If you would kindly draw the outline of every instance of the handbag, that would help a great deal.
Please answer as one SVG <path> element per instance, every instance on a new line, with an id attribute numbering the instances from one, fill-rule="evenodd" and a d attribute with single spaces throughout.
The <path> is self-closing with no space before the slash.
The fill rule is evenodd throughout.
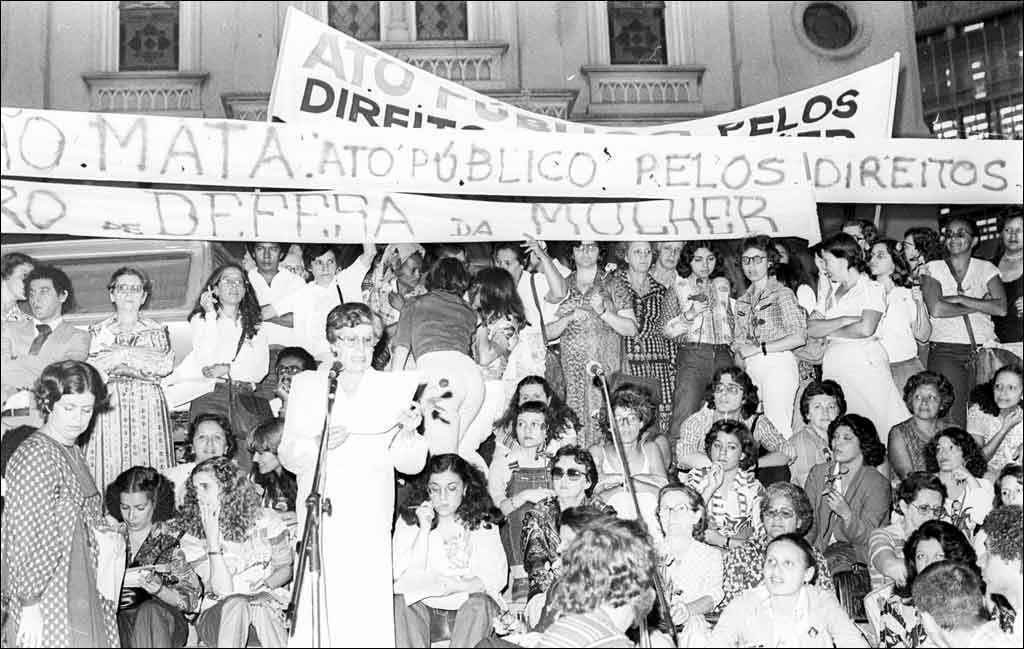
<path id="1" fill-rule="evenodd" d="M 551 389 L 560 399 L 564 400 L 566 393 L 566 383 L 559 344 L 551 345 L 547 333 L 541 304 L 537 293 L 534 274 L 530 273 L 530 280 L 531 292 L 538 311 L 539 324 L 545 349 L 545 379 Z"/>
<path id="2" fill-rule="evenodd" d="M 789 466 L 760 467 L 759 465 L 755 465 L 755 477 L 766 488 L 770 485 L 777 482 L 790 482 L 791 478 L 791 472 Z M 755 441 L 755 448 L 759 459 L 771 452 L 761 445 L 760 441 Z M 750 429 L 752 436 L 756 428 L 761 415 L 757 414 L 751 424 Z"/>
<path id="3" fill-rule="evenodd" d="M 969 315 L 965 313 L 962 317 L 964 321 L 970 341 L 972 352 L 967 364 L 968 374 L 972 377 L 973 385 L 979 385 L 987 383 L 993 379 L 996 373 L 1003 367 L 1018 362 L 1017 356 L 1010 351 L 997 347 L 986 347 L 978 345 L 974 334 Z M 956 282 L 958 293 L 963 295 L 962 281 L 958 277 L 948 258 L 946 261 L 951 275 Z"/>
<path id="4" fill-rule="evenodd" d="M 231 379 L 230 370 L 226 380 L 217 382 L 212 392 L 202 395 L 191 402 L 189 410 L 190 420 L 201 414 L 208 413 L 218 414 L 227 418 L 231 426 L 233 435 L 240 441 L 239 448 L 244 448 L 244 442 L 248 434 L 257 426 L 274 417 L 268 401 L 256 395 L 250 386 L 246 390 L 246 384 Z M 244 341 L 244 334 L 241 333 L 233 360 L 236 359 Z"/>

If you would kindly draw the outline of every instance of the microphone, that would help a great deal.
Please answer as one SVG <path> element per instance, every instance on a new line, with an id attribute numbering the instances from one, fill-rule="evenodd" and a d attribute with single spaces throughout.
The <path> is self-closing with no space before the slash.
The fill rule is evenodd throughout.
<path id="1" fill-rule="evenodd" d="M 343 364 L 339 359 L 333 362 L 329 375 L 328 375 L 330 380 L 336 380 L 340 374 L 343 369 Z"/>
<path id="2" fill-rule="evenodd" d="M 600 362 L 596 361 L 592 361 L 586 365 L 586 370 L 587 374 L 596 377 L 602 377 L 606 374 L 603 366 Z"/>

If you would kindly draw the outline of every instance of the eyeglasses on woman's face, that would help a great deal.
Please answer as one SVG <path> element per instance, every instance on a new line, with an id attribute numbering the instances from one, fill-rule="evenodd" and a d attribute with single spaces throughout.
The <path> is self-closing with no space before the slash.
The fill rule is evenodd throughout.
<path id="1" fill-rule="evenodd" d="M 766 260 L 768 256 L 761 254 L 763 255 L 742 255 L 741 260 L 742 265 L 747 266 L 760 264 Z"/>
<path id="2" fill-rule="evenodd" d="M 565 469 L 561 467 L 554 467 L 551 471 L 552 479 L 557 480 L 565 478 L 574 482 L 581 480 L 587 476 L 583 471 L 573 468 Z"/>
<path id="3" fill-rule="evenodd" d="M 126 284 L 117 284 L 111 289 L 115 294 L 128 295 L 138 295 L 144 293 L 144 287 L 140 285 Z"/>
<path id="4" fill-rule="evenodd" d="M 714 393 L 719 394 L 737 395 L 743 393 L 743 388 L 739 384 L 733 383 L 716 383 L 713 389 Z"/>
<path id="5" fill-rule="evenodd" d="M 941 518 L 944 514 L 945 510 L 942 505 L 931 506 L 914 503 L 910 503 L 910 506 L 916 509 L 921 516 L 930 517 L 937 519 Z"/>
<path id="6" fill-rule="evenodd" d="M 227 277 L 222 277 L 218 283 L 220 286 L 236 288 L 241 288 L 245 286 L 245 281 L 242 279 L 238 279 Z"/>

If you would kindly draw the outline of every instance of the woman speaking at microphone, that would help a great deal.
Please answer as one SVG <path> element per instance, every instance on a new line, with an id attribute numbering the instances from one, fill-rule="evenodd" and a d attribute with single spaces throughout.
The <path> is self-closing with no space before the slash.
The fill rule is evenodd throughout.
<path id="1" fill-rule="evenodd" d="M 292 646 L 320 646 L 394 647 L 391 541 L 394 500 L 394 470 L 413 475 L 423 469 L 427 454 L 427 442 L 415 432 L 420 420 L 419 408 L 412 400 L 419 376 L 409 373 L 381 373 L 370 368 L 372 353 L 384 327 L 380 319 L 363 303 L 346 303 L 334 308 L 326 318 L 326 336 L 333 353 L 333 363 L 324 363 L 320 371 L 304 371 L 293 378 L 282 440 L 278 452 L 282 464 L 297 475 L 300 499 L 311 493 L 325 418 L 329 416 L 321 495 L 331 501 L 331 513 L 322 515 L 322 570 L 319 629 L 312 628 L 314 574 L 304 580 Z M 327 409 L 330 374 L 338 378 L 332 410 Z M 305 508 L 299 505 L 299 530 L 304 528 Z"/>

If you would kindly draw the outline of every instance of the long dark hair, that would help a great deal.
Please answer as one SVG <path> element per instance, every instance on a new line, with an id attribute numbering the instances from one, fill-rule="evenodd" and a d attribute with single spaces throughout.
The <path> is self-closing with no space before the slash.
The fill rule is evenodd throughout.
<path id="1" fill-rule="evenodd" d="M 152 522 L 157 523 L 171 519 L 175 515 L 174 485 L 164 476 L 152 467 L 134 466 L 119 475 L 105 490 L 105 502 L 108 513 L 116 520 L 120 522 L 124 520 L 120 509 L 121 503 L 120 498 L 123 493 L 145 493 L 154 506 Z"/>
<path id="2" fill-rule="evenodd" d="M 511 320 L 517 331 L 526 324 L 526 317 L 523 303 L 511 274 L 503 268 L 489 267 L 476 272 L 470 287 L 470 304 L 477 304 L 476 308 L 484 324 L 489 324 L 502 318 Z"/>
<path id="3" fill-rule="evenodd" d="M 238 308 L 243 338 L 250 340 L 255 337 L 262 323 L 262 312 L 253 287 L 244 269 L 237 263 L 228 263 L 217 268 L 207 280 L 200 291 L 193 308 L 189 314 L 188 321 L 197 315 L 205 316 L 205 311 L 201 304 L 201 298 L 204 293 L 217 285 L 225 271 L 232 268 L 237 269 L 241 274 L 244 286 L 244 295 Z M 220 308 L 218 301 L 217 309 L 218 315 Z"/>
<path id="4" fill-rule="evenodd" d="M 893 263 L 893 270 L 890 276 L 895 285 L 904 288 L 909 288 L 913 285 L 911 269 L 908 262 L 901 252 L 901 248 L 900 243 L 894 240 L 885 238 L 876 240 L 872 243 L 871 250 L 872 256 L 874 246 L 879 245 L 884 245 Z"/>
<path id="5" fill-rule="evenodd" d="M 500 430 L 502 439 L 497 440 L 507 442 L 514 439 L 520 393 L 523 387 L 530 385 L 538 385 L 542 387 L 548 400 L 548 406 L 555 419 L 559 422 L 552 434 L 555 439 L 560 438 L 564 428 L 570 427 L 576 431 L 581 428 L 579 419 L 574 410 L 568 406 L 564 402 L 550 386 L 544 377 L 533 375 L 528 375 L 519 381 L 504 412 L 492 425 L 497 435 Z"/>
<path id="6" fill-rule="evenodd" d="M 455 514 L 458 520 L 469 530 L 475 530 L 482 526 L 487 529 L 503 520 L 501 512 L 494 504 L 487 488 L 487 482 L 482 472 L 456 454 L 449 453 L 430 457 L 425 468 L 413 481 L 404 504 L 400 510 L 400 516 L 409 525 L 414 526 L 418 524 L 415 512 L 416 507 L 429 500 L 428 482 L 431 476 L 449 471 L 458 475 L 466 488 L 462 501 Z M 438 519 L 434 517 L 435 527 Z"/>
<path id="7" fill-rule="evenodd" d="M 266 473 L 261 473 L 258 466 L 254 460 L 249 479 L 262 488 L 264 505 L 279 511 L 295 511 L 298 491 L 296 476 L 282 466 L 277 470 Z M 258 452 L 269 452 L 277 455 L 283 432 L 284 420 L 276 417 L 259 425 L 250 434 L 248 442 L 249 454 L 254 455 Z M 286 508 L 280 510 L 278 505 L 283 500 Z"/>
<path id="8" fill-rule="evenodd" d="M 963 533 L 956 526 L 946 521 L 932 520 L 924 523 L 910 535 L 903 547 L 903 557 L 907 573 L 906 582 L 901 586 L 897 585 L 894 589 L 894 593 L 905 598 L 911 597 L 912 587 L 918 573 L 916 566 L 916 550 L 920 542 L 931 539 L 938 542 L 942 549 L 945 559 L 974 566 L 977 560 L 976 553 Z"/>

